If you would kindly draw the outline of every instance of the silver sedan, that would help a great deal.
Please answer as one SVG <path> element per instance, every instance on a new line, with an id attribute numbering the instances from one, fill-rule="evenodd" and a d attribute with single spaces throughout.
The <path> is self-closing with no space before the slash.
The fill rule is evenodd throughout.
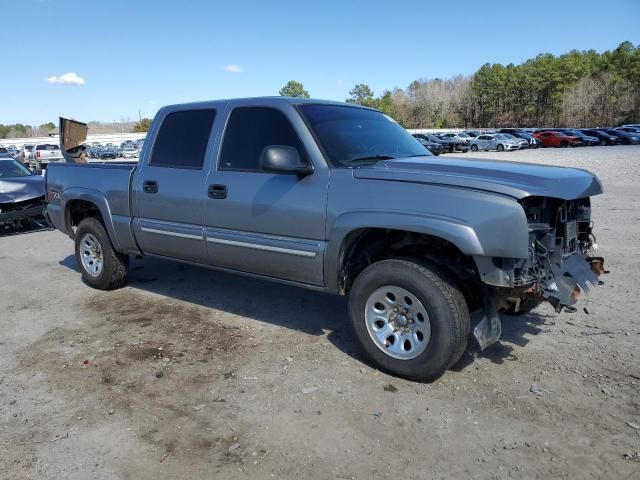
<path id="1" fill-rule="evenodd" d="M 470 141 L 471 151 L 477 151 L 482 150 L 486 151 L 491 150 L 503 151 L 508 150 L 519 150 L 521 147 L 520 139 L 510 138 L 504 134 L 482 134 Z"/>

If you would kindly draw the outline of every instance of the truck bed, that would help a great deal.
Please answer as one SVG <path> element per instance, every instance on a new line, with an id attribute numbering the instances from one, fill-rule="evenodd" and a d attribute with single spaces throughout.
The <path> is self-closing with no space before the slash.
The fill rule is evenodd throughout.
<path id="1" fill-rule="evenodd" d="M 46 171 L 45 180 L 47 195 L 47 217 L 54 227 L 72 236 L 73 232 L 68 224 L 66 212 L 68 199 L 73 198 L 73 201 L 85 200 L 98 206 L 104 219 L 110 219 L 106 226 L 119 244 L 120 236 L 125 244 L 131 243 L 129 227 L 131 212 L 130 190 L 133 174 L 137 167 L 137 162 L 117 162 L 71 163 L 51 163 Z"/>

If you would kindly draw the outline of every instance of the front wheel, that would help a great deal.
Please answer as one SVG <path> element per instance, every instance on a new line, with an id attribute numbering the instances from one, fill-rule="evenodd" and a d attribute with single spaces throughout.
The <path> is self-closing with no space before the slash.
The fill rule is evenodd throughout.
<path id="1" fill-rule="evenodd" d="M 128 257 L 115 251 L 103 225 L 97 218 L 89 217 L 81 221 L 76 231 L 75 238 L 75 247 L 76 259 L 84 281 L 92 287 L 103 290 L 113 289 L 123 285 L 128 269 Z"/>
<path id="2" fill-rule="evenodd" d="M 459 360 L 466 348 L 470 327 L 469 311 L 463 296 L 453 280 L 444 272 L 428 262 L 404 259 L 391 259 L 377 262 L 366 268 L 355 280 L 349 299 L 349 313 L 356 336 L 366 353 L 378 367 L 392 374 L 419 381 L 432 381 L 439 377 Z"/>
<path id="3" fill-rule="evenodd" d="M 503 152 L 504 150 L 504 145 L 500 144 L 496 146 L 498 147 L 496 148 L 498 152 Z"/>
<path id="4" fill-rule="evenodd" d="M 478 151 L 478 146 L 474 144 L 472 145 L 471 146 L 471 151 L 476 152 Z"/>

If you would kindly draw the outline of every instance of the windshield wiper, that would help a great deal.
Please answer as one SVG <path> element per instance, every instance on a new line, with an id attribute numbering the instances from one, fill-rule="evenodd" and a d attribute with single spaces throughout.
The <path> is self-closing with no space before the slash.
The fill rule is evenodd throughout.
<path id="1" fill-rule="evenodd" d="M 374 163 L 379 160 L 388 160 L 398 158 L 390 155 L 378 155 L 366 156 L 348 160 L 347 162 L 348 164 L 364 162 L 369 162 L 373 161 Z"/>

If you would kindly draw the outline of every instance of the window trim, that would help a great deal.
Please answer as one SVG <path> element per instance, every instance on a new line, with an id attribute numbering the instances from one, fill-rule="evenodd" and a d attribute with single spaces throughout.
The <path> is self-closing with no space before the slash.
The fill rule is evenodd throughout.
<path id="1" fill-rule="evenodd" d="M 218 114 L 218 108 L 214 107 L 205 107 L 201 108 L 188 108 L 171 110 L 164 116 L 154 135 L 148 162 L 146 162 L 145 167 L 164 168 L 182 170 L 190 170 L 195 171 L 204 170 L 207 160 L 207 153 L 211 144 L 211 136 L 215 129 L 215 125 Z M 203 155 L 203 160 L 202 165 L 198 167 L 192 166 L 164 165 L 153 164 L 152 161 L 157 141 L 166 120 L 170 115 L 177 113 L 199 111 L 204 111 L 213 111 L 214 115 L 212 120 L 211 127 L 206 142 L 206 146 Z"/>
<path id="2" fill-rule="evenodd" d="M 286 172 L 277 172 L 261 169 L 263 168 L 254 169 L 232 168 L 221 166 L 222 154 L 227 131 L 230 123 L 231 117 L 235 111 L 239 109 L 258 108 L 274 110 L 283 115 L 290 125 L 294 133 L 298 138 L 301 149 L 299 153 L 301 161 L 310 164 L 313 170 L 316 169 L 307 152 L 306 147 L 299 133 L 290 119 L 286 112 L 274 105 L 237 105 L 230 110 L 226 116 L 225 123 L 220 139 L 216 164 L 216 171 L 227 172 L 259 173 L 263 174 L 282 175 Z"/>

